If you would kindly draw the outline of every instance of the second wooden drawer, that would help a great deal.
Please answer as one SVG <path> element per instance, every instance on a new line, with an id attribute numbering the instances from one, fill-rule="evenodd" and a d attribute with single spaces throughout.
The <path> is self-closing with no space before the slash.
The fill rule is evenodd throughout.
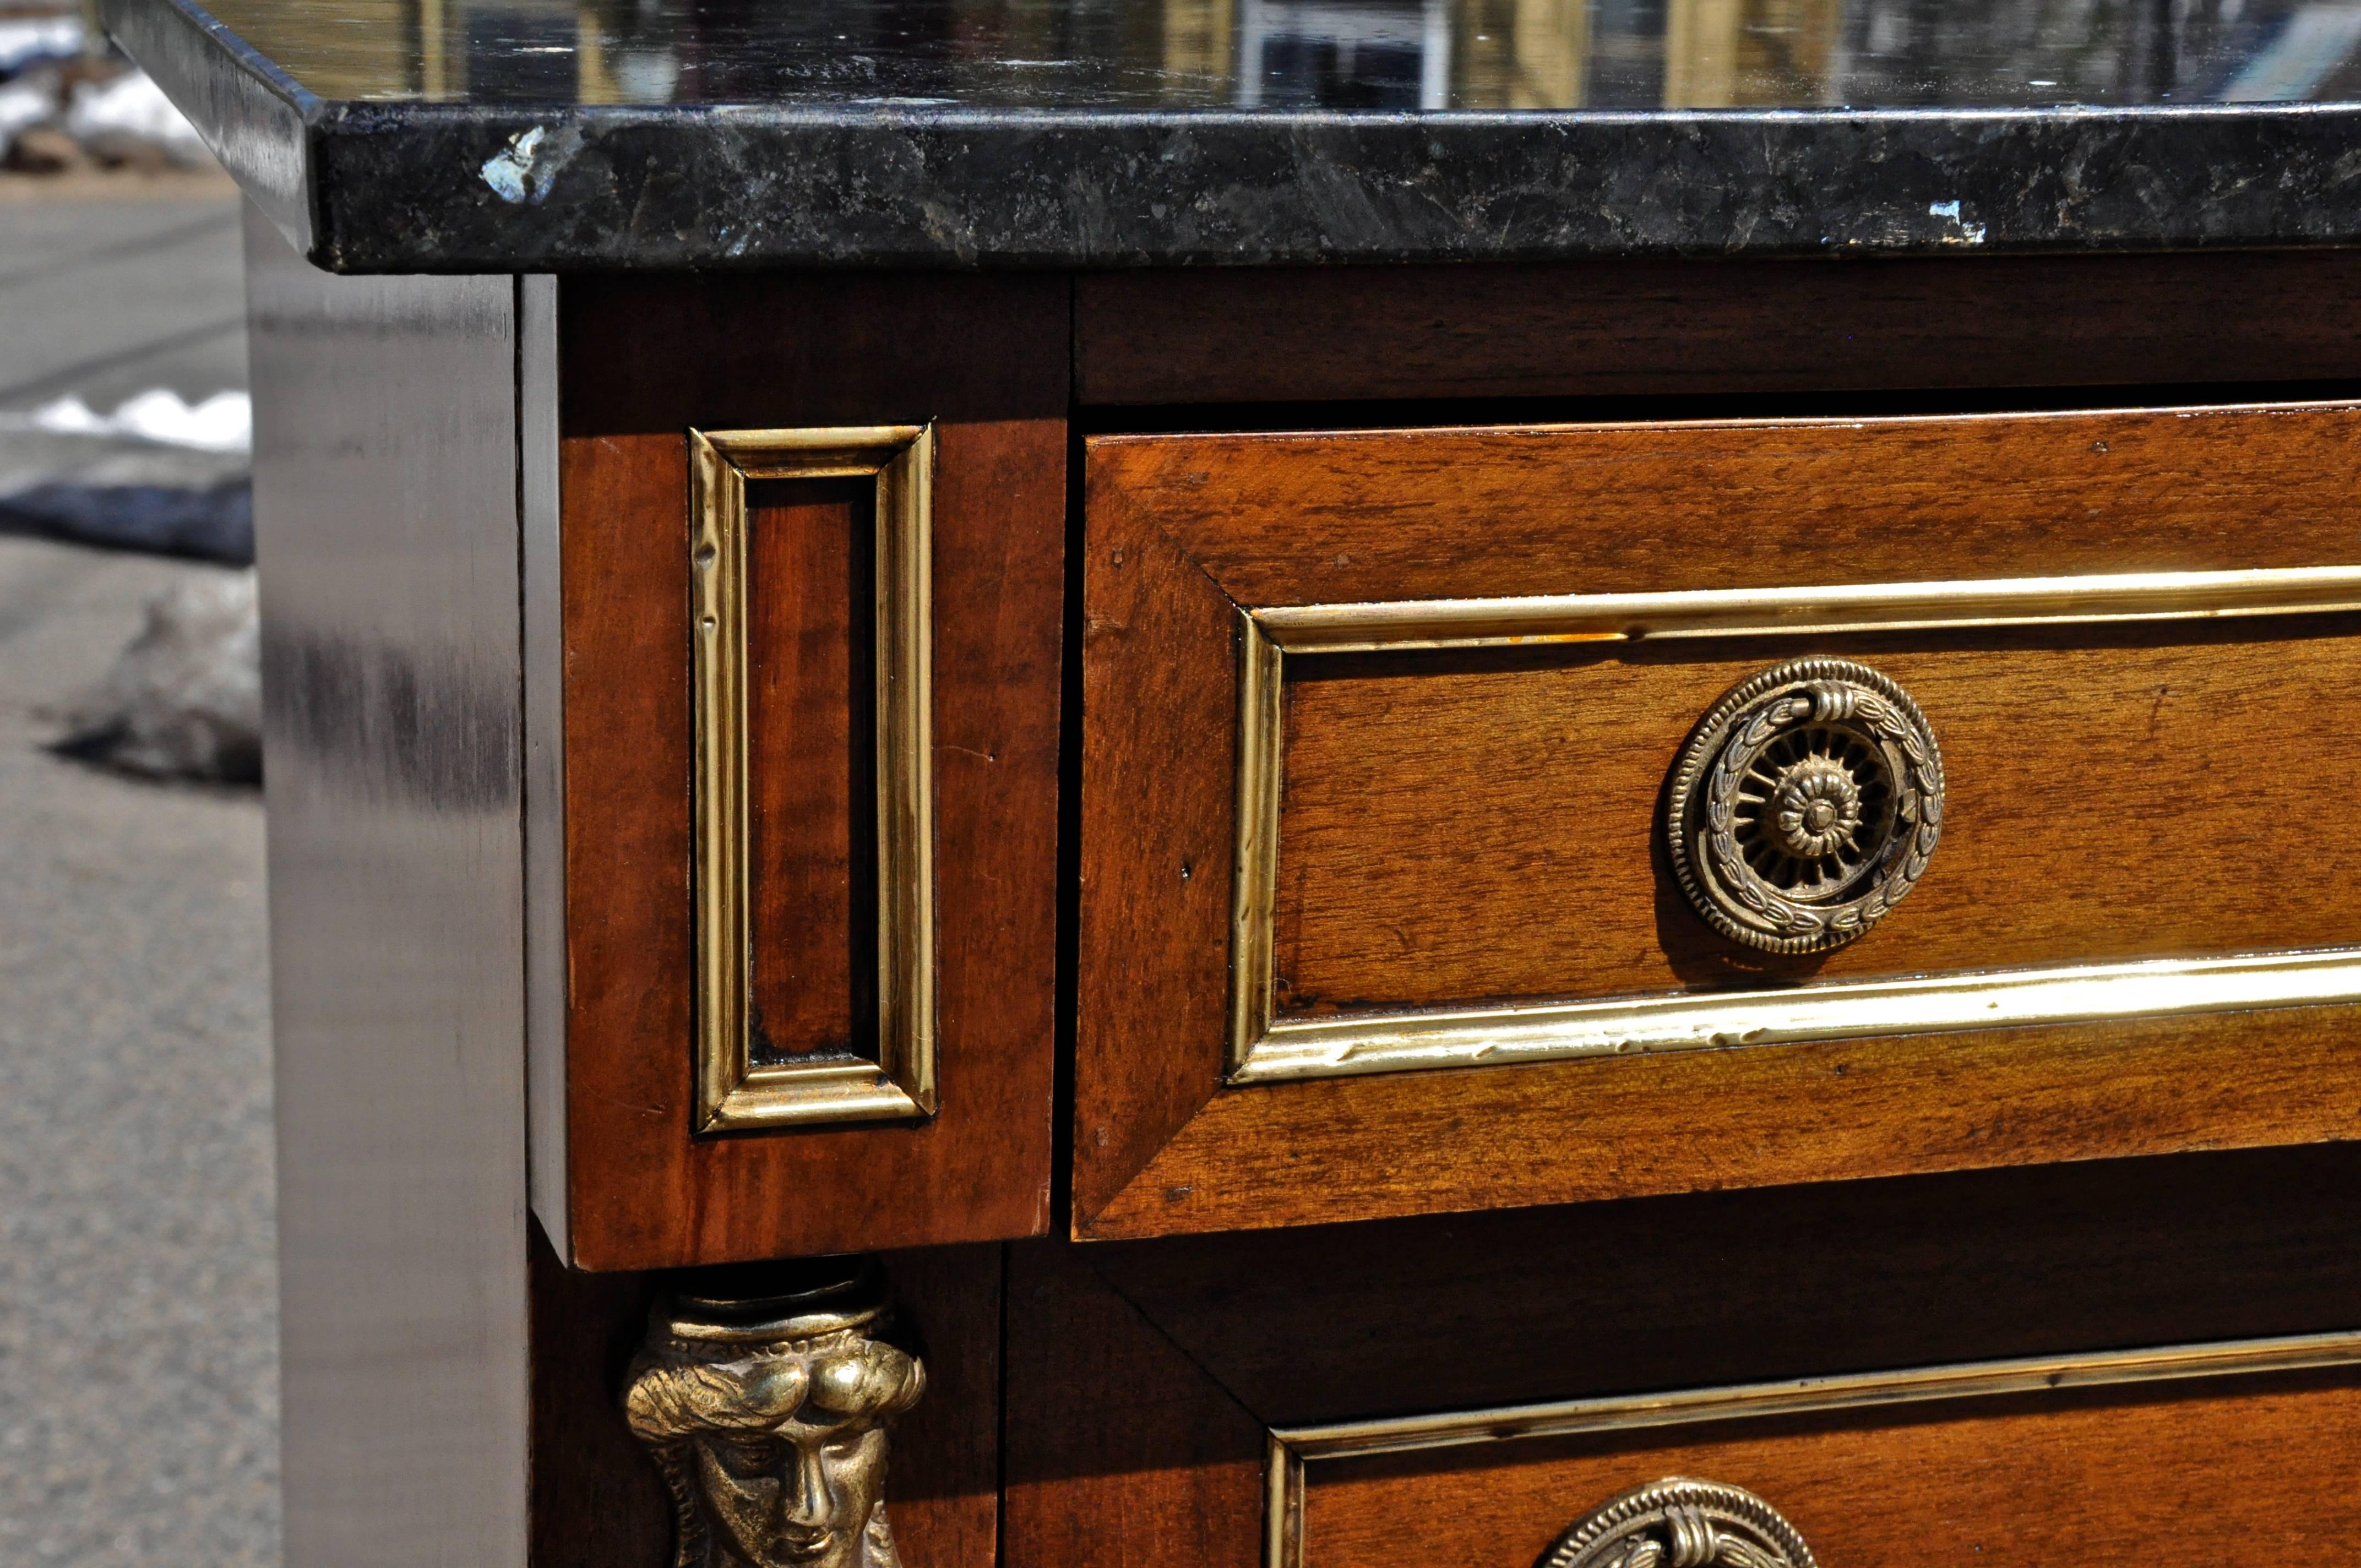
<path id="1" fill-rule="evenodd" d="M 1375 1568 L 1399 1561 L 1407 1541 L 1426 1559 L 1493 1568 L 1790 1568 L 2072 1561 L 2130 1563 L 2191 1560 L 2225 1537 L 2268 1552 L 2302 1554 L 2337 1538 L 2361 1518 L 2345 1473 L 2361 1432 L 2360 1339 L 2349 1334 L 1973 1365 L 1274 1432 L 1268 1568 Z"/>

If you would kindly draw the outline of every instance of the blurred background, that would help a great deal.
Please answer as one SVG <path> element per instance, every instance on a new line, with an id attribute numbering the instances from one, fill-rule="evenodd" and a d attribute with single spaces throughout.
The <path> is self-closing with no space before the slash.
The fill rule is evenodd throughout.
<path id="1" fill-rule="evenodd" d="M 275 1310 L 262 817 L 259 795 L 239 214 L 234 189 L 148 80 L 97 46 L 76 12 L 0 2 L 0 1563 L 259 1565 L 278 1563 Z"/>

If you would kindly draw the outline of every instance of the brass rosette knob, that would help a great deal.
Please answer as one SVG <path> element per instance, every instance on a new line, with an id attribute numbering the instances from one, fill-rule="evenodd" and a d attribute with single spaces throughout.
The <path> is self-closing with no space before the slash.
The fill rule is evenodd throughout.
<path id="1" fill-rule="evenodd" d="M 1673 868 L 1687 901 L 1722 935 L 1749 947 L 1787 955 L 1818 951 L 1853 941 L 1901 900 L 1922 875 L 1940 837 L 1944 785 L 1940 750 L 1919 707 L 1896 683 L 1866 664 L 1835 658 L 1802 658 L 1774 665 L 1730 690 L 1699 721 L 1679 756 L 1666 802 L 1664 825 Z"/>
<path id="2" fill-rule="evenodd" d="M 1766 1501 L 1743 1488 L 1704 1480 L 1671 1477 L 1633 1488 L 1599 1506 L 1566 1530 L 1538 1562 L 1537 1568 L 1817 1568 L 1811 1551 L 1796 1530 Z"/>

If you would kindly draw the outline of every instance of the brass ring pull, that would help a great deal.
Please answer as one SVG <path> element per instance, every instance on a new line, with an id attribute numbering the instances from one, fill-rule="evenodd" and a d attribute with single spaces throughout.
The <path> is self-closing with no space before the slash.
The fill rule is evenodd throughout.
<path id="1" fill-rule="evenodd" d="M 1565 1531 L 1539 1561 L 1536 1568 L 1817 1568 L 1812 1552 L 1798 1532 L 1767 1502 L 1745 1489 L 1708 1481 L 1673 1477 L 1631 1489 L 1600 1506 Z"/>
<path id="2" fill-rule="evenodd" d="M 1718 931 L 1739 943 L 1773 952 L 1796 954 L 1830 948 L 1859 938 L 1908 892 L 1923 872 L 1940 836 L 1944 786 L 1940 750 L 1919 707 L 1899 685 L 1870 666 L 1841 659 L 1804 657 L 1766 669 L 1726 694 L 1696 726 L 1675 765 L 1664 820 L 1673 868 L 1689 902 Z"/>

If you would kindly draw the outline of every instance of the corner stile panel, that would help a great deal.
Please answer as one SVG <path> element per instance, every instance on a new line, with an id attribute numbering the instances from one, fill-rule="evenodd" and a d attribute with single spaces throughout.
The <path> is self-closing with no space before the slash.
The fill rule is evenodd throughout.
<path id="1" fill-rule="evenodd" d="M 996 1241 L 1041 1233 L 1049 1220 L 1056 1041 L 1056 925 L 1070 305 L 1063 278 L 840 274 L 785 280 L 774 275 L 567 277 L 558 308 L 565 715 L 568 1264 L 604 1272 Z"/>
<path id="2" fill-rule="evenodd" d="M 920 1117 L 936 1110 L 931 756 L 931 496 L 935 443 L 925 426 L 691 433 L 691 576 L 695 614 L 697 931 L 697 1116 L 698 1132 Z M 750 916 L 750 748 L 746 486 L 753 479 L 873 478 L 875 485 L 875 717 L 878 963 L 877 1060 L 767 1064 L 753 1060 L 750 1001 L 755 955 Z"/>
<path id="3" fill-rule="evenodd" d="M 313 269 L 249 206 L 246 239 L 256 408 L 256 506 L 262 580 L 284 1423 L 285 1552 L 293 1568 L 390 1568 L 431 1561 L 521 1568 L 527 1563 L 528 1375 L 524 947 L 515 288 L 510 277 L 335 278 Z"/>

